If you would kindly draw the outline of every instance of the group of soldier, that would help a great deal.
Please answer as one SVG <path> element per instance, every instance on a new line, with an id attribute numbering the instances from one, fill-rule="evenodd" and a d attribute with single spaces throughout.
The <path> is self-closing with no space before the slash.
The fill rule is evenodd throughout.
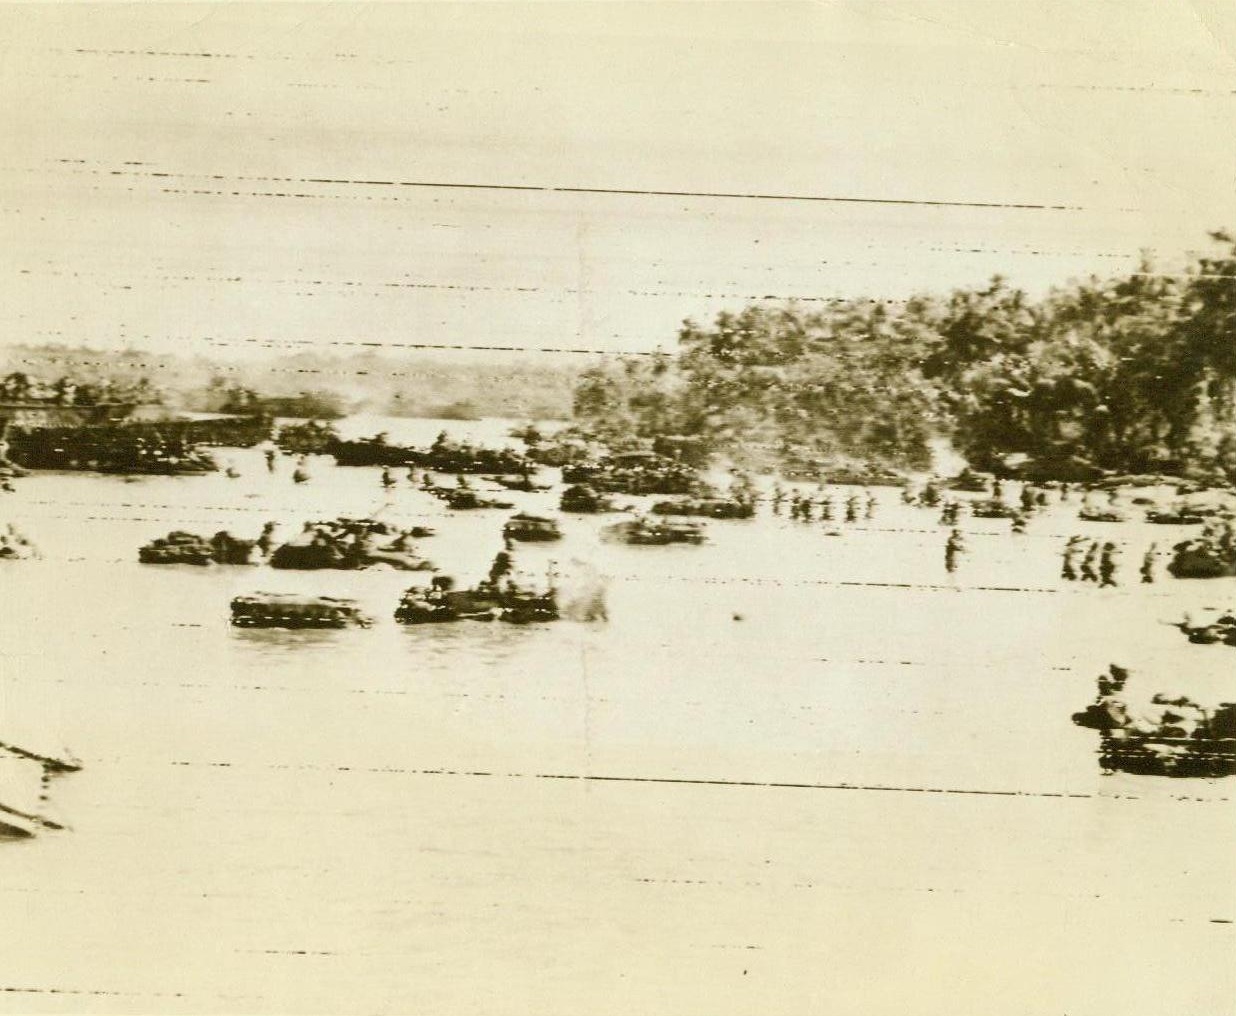
<path id="1" fill-rule="evenodd" d="M 1065 581 L 1096 582 L 1101 588 L 1117 586 L 1117 574 L 1120 558 L 1120 548 L 1113 542 L 1088 541 L 1085 537 L 1075 535 L 1068 540 L 1063 553 L 1061 576 Z M 1142 583 L 1154 583 L 1158 552 L 1157 545 L 1153 543 L 1144 556 L 1139 571 Z"/>
<path id="2" fill-rule="evenodd" d="M 820 497 L 816 499 L 796 491 L 789 497 L 789 514 L 791 519 L 808 522 L 813 521 L 818 507 L 820 521 L 830 522 L 835 519 L 837 507 L 831 495 L 825 493 L 821 486 Z M 844 500 L 844 521 L 848 523 L 858 522 L 860 518 L 870 521 L 875 517 L 877 501 L 872 492 L 864 491 L 862 497 L 855 492 Z M 773 514 L 779 515 L 788 495 L 779 483 L 774 488 L 771 500 Z"/>

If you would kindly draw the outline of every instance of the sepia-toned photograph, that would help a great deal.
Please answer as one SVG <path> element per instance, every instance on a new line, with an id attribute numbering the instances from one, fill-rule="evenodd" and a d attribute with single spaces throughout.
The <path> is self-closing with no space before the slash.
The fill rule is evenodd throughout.
<path id="1" fill-rule="evenodd" d="M 1236 4 L 1226 0 L 974 0 L 7 3 L 0 21 L 0 1013 L 144 1016 L 1236 1016 Z"/>

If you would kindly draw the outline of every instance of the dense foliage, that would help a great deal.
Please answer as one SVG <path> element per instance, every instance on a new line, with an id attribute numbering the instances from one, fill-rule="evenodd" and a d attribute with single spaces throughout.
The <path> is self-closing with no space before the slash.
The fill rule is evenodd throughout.
<path id="1" fill-rule="evenodd" d="M 684 322 L 675 355 L 623 358 L 589 368 L 576 391 L 575 410 L 579 424 L 606 439 L 627 440 L 676 434 L 698 437 L 710 451 L 747 461 L 861 461 L 902 468 L 927 466 L 931 438 L 946 437 L 978 468 L 1064 477 L 1102 470 L 1236 478 L 1236 246 L 1231 236 L 1215 233 L 1218 254 L 1194 257 L 1183 274 L 1158 274 L 1148 260 L 1128 276 L 1071 283 L 1036 301 L 997 278 L 982 287 L 888 304 L 862 300 L 836 300 L 822 310 L 762 305 L 719 315 L 710 328 Z"/>

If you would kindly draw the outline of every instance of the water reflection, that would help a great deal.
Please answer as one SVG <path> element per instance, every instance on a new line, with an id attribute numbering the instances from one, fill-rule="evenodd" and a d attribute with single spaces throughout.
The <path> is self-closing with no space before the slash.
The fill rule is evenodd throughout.
<path id="1" fill-rule="evenodd" d="M 270 628 L 249 628 L 232 626 L 229 632 L 234 642 L 262 654 L 278 655 L 319 651 L 325 647 L 339 647 L 347 636 L 354 633 L 339 629 L 304 628 L 300 629 Z"/>

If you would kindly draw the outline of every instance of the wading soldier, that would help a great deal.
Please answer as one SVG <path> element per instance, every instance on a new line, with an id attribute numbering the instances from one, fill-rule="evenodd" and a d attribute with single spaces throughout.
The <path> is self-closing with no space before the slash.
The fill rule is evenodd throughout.
<path id="1" fill-rule="evenodd" d="M 1061 577 L 1067 581 L 1077 581 L 1076 557 L 1084 540 L 1083 537 L 1074 535 L 1067 541 L 1063 554 Z"/>
<path id="2" fill-rule="evenodd" d="M 1082 581 L 1098 581 L 1098 575 L 1095 567 L 1099 554 L 1099 545 L 1097 541 L 1093 541 L 1090 545 L 1082 561 L 1080 574 Z"/>
<path id="3" fill-rule="evenodd" d="M 779 481 L 774 484 L 772 498 L 772 510 L 774 515 L 779 515 L 786 495 L 784 490 Z"/>
<path id="4" fill-rule="evenodd" d="M 1152 543 L 1144 555 L 1140 570 L 1141 582 L 1144 584 L 1152 584 L 1155 580 L 1155 571 L 1158 555 L 1157 544 Z"/>
<path id="5" fill-rule="evenodd" d="M 950 534 L 945 546 L 945 564 L 946 570 L 950 575 L 956 571 L 960 554 L 964 551 L 965 547 L 961 532 L 957 529 L 953 529 Z"/>
<path id="6" fill-rule="evenodd" d="M 1101 587 L 1116 586 L 1115 575 L 1117 569 L 1118 549 L 1114 543 L 1108 542 L 1103 545 L 1099 563 L 1100 583 Z"/>
<path id="7" fill-rule="evenodd" d="M 262 555 L 269 556 L 274 544 L 274 535 L 276 527 L 276 523 L 268 520 L 263 526 L 260 535 L 255 543 Z"/>

